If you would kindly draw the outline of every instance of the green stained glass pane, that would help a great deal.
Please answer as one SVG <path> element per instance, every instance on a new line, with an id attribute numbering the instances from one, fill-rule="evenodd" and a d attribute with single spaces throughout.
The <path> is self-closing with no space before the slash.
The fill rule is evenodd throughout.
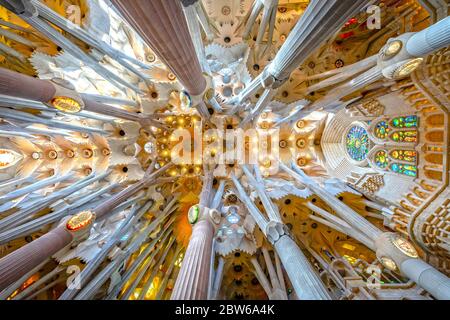
<path id="1" fill-rule="evenodd" d="M 388 162 L 389 162 L 387 154 L 387 152 L 383 150 L 379 151 L 378 151 L 375 156 L 375 162 L 378 167 L 382 169 L 386 169 L 388 166 Z"/>
<path id="2" fill-rule="evenodd" d="M 392 122 L 393 127 L 398 128 L 413 128 L 417 127 L 418 123 L 418 117 L 413 115 L 414 116 L 398 117 L 393 119 Z"/>

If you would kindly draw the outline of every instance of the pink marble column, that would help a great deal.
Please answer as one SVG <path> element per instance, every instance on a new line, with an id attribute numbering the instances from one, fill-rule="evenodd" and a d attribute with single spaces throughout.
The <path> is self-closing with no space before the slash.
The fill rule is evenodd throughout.
<path id="1" fill-rule="evenodd" d="M 202 191 L 200 195 L 200 217 L 198 222 L 193 226 L 192 233 L 182 264 L 171 298 L 171 300 L 204 300 L 208 299 L 208 292 L 211 269 L 211 263 L 212 247 L 215 228 L 209 217 L 209 210 L 214 176 L 213 175 L 213 170 L 210 170 L 205 167 L 205 175 L 203 183 Z"/>
<path id="2" fill-rule="evenodd" d="M 66 229 L 65 224 L 56 228 L 39 238 L 0 259 L 0 291 L 2 291 L 25 275 L 47 259 L 71 243 L 73 239 L 73 235 Z"/>
<path id="3" fill-rule="evenodd" d="M 48 80 L 43 80 L 2 68 L 0 68 L 0 94 L 44 103 L 48 103 L 56 94 L 56 89 L 55 84 Z M 164 127 L 161 123 L 150 118 L 144 115 L 128 111 L 114 107 L 88 99 L 83 99 L 84 104 L 84 110 L 117 118 L 137 122 L 144 126 Z"/>
<path id="4" fill-rule="evenodd" d="M 130 121 L 134 121 L 140 123 L 142 127 L 152 126 L 160 128 L 164 128 L 163 124 L 153 119 L 149 116 L 133 112 L 128 111 L 88 99 L 83 99 L 85 105 L 84 110 L 113 117 Z"/>
<path id="5" fill-rule="evenodd" d="M 6 69 L 0 67 L 0 94 L 41 102 L 48 102 L 54 97 L 56 90 L 55 86 L 50 82 L 45 80 L 41 80 Z"/>
<path id="6" fill-rule="evenodd" d="M 67 230 L 65 224 L 52 230 L 43 236 L 0 259 L 0 291 L 4 289 L 19 279 L 48 258 L 52 256 L 72 242 L 74 235 Z M 163 167 L 108 199 L 103 203 L 92 210 L 95 214 L 97 219 L 104 217 L 113 211 L 113 209 L 150 184 L 174 164 L 168 164 Z"/>
<path id="7" fill-rule="evenodd" d="M 208 219 L 200 221 L 194 225 L 189 245 L 186 251 L 185 256 L 172 293 L 171 300 L 206 300 L 208 297 L 208 292 L 211 263 L 212 245 L 214 233 L 214 227 Z"/>
<path id="8" fill-rule="evenodd" d="M 112 0 L 112 2 L 128 23 L 132 26 L 155 53 L 171 70 L 185 88 L 189 94 L 194 96 L 202 94 L 206 87 L 206 81 L 202 74 L 202 70 L 198 60 L 181 4 L 179 0 L 141 0 L 137 1 L 121 0 Z"/>

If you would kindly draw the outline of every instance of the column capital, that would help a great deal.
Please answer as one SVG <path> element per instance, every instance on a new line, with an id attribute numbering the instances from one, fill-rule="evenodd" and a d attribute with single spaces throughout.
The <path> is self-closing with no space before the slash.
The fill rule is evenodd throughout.
<path id="1" fill-rule="evenodd" d="M 220 224 L 221 218 L 221 214 L 218 210 L 209 208 L 198 204 L 191 207 L 188 212 L 188 220 L 191 225 L 195 226 L 198 222 L 203 221 L 207 221 L 211 223 L 212 225 L 216 226 Z"/>
<path id="2" fill-rule="evenodd" d="M 85 108 L 85 104 L 82 97 L 76 90 L 76 89 L 72 83 L 66 80 L 59 78 L 54 78 L 49 81 L 55 88 L 55 92 L 53 96 L 46 104 L 61 111 L 68 113 L 77 113 L 81 111 Z"/>
<path id="3" fill-rule="evenodd" d="M 274 221 L 270 221 L 267 225 L 265 231 L 266 236 L 268 241 L 273 245 L 279 241 L 283 236 L 287 236 L 291 238 L 292 238 L 291 234 L 287 226 L 282 223 Z"/>
<path id="4" fill-rule="evenodd" d="M 271 65 L 263 71 L 262 78 L 260 79 L 261 85 L 264 89 L 275 89 L 273 90 L 280 88 L 289 78 L 290 77 L 286 77 L 281 79 L 276 78 L 271 71 L 272 70 Z"/>
<path id="5" fill-rule="evenodd" d="M 215 93 L 213 80 L 211 76 L 203 72 L 203 76 L 205 80 L 206 84 L 204 90 L 200 93 L 196 95 L 192 95 L 187 91 L 182 91 L 180 92 L 180 96 L 181 102 L 184 108 L 190 108 L 194 107 L 198 105 L 203 101 L 209 101 L 213 98 Z"/>
<path id="6" fill-rule="evenodd" d="M 77 214 L 67 217 L 62 220 L 60 225 L 63 225 L 66 229 L 73 237 L 72 245 L 78 244 L 87 239 L 90 235 L 90 231 L 96 220 L 96 215 L 94 211 L 86 210 L 80 212 Z"/>
<path id="7" fill-rule="evenodd" d="M 409 241 L 398 234 L 394 233 L 387 232 L 382 234 L 375 240 L 376 252 L 377 257 L 380 262 L 387 268 L 393 271 L 399 271 L 404 261 L 411 259 L 415 259 L 419 258 L 418 252 L 414 247 Z"/>

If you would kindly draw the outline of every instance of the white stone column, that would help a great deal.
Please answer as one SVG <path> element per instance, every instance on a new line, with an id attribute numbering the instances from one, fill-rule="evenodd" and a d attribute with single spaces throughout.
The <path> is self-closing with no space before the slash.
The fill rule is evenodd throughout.
<path id="1" fill-rule="evenodd" d="M 208 296 L 210 269 L 210 257 L 212 253 L 212 243 L 215 229 L 212 223 L 207 219 L 200 221 L 194 225 L 192 233 L 186 253 L 172 293 L 171 300 L 206 300 Z"/>
<path id="2" fill-rule="evenodd" d="M 425 56 L 433 52 L 450 45 L 450 17 L 446 18 L 419 32 L 418 32 L 409 39 L 406 44 L 406 49 L 409 54 L 413 56 L 418 57 Z"/>
<path id="3" fill-rule="evenodd" d="M 254 269 L 254 273 L 260 284 L 261 285 L 268 296 L 270 299 L 271 293 L 271 287 L 269 282 L 257 259 L 254 257 L 251 258 L 251 262 L 253 265 Z"/>
<path id="4" fill-rule="evenodd" d="M 205 8 L 202 1 L 197 1 L 195 5 L 196 7 L 198 18 L 201 25 L 205 33 L 208 40 L 211 41 L 215 38 L 215 34 L 211 26 L 212 23 L 210 21 Z"/>
<path id="5" fill-rule="evenodd" d="M 201 66 L 204 72 L 210 73 L 210 68 L 206 59 L 203 41 L 200 27 L 200 23 L 198 19 L 198 15 L 196 7 L 198 3 L 196 2 L 190 5 L 185 5 L 185 1 L 182 1 L 184 6 L 183 9 L 192 39 L 195 50 Z"/>
<path id="6" fill-rule="evenodd" d="M 188 26 L 182 10 L 182 5 L 179 0 L 142 0 L 138 1 L 110 0 L 124 18 L 136 31 L 155 53 L 171 70 L 190 95 L 195 96 L 203 94 L 207 85 L 197 58 L 195 49 L 191 39 Z"/>
<path id="7" fill-rule="evenodd" d="M 263 3 L 259 0 L 255 0 L 252 6 L 251 12 L 243 33 L 243 39 L 247 40 L 259 14 L 263 8 Z"/>
<path id="8" fill-rule="evenodd" d="M 239 128 L 243 128 L 246 124 L 254 120 L 256 120 L 259 116 L 266 108 L 272 100 L 276 93 L 276 91 L 272 89 L 268 88 L 267 87 L 264 92 L 260 99 L 258 101 L 254 109 L 252 109 L 248 115 L 243 119 L 239 125 Z"/>
<path id="9" fill-rule="evenodd" d="M 292 238 L 284 233 L 273 245 L 287 273 L 297 295 L 300 300 L 331 300 L 331 299 L 326 288 L 317 272 L 315 271 L 306 257 Z"/>
<path id="10" fill-rule="evenodd" d="M 261 177 L 260 172 L 257 171 L 257 180 L 255 178 L 246 165 L 243 165 L 242 168 L 244 172 L 247 177 L 249 182 L 252 186 L 257 192 L 260 199 L 264 205 L 267 209 L 266 211 L 268 216 L 270 220 L 275 221 L 281 222 L 282 221 L 277 207 L 272 203 L 267 194 L 265 188 L 264 182 Z M 255 170 L 259 170 L 258 166 L 255 166 Z"/>
<path id="11" fill-rule="evenodd" d="M 267 222 L 267 220 L 245 192 L 242 186 L 235 176 L 231 175 L 238 192 L 239 198 L 247 207 L 249 211 L 268 240 L 275 249 L 297 294 L 300 299 L 311 300 L 326 300 L 331 299 L 326 289 L 319 276 L 314 270 L 307 259 L 294 240 L 290 236 L 287 226 L 277 221 L 271 221 Z M 270 210 L 266 207 L 266 211 Z"/>
<path id="12" fill-rule="evenodd" d="M 299 119 L 300 115 L 304 117 L 306 115 L 324 108 L 331 109 L 335 106 L 340 106 L 339 100 L 350 94 L 367 86 L 379 80 L 383 79 L 382 71 L 377 65 L 357 77 L 335 88 L 329 92 L 326 96 L 312 104 L 303 108 L 298 110 L 282 120 L 278 121 L 276 125 L 279 125 L 286 122 L 295 121 Z"/>
<path id="13" fill-rule="evenodd" d="M 416 283 L 434 296 L 437 300 L 450 300 L 450 279 L 446 276 L 438 271 L 437 270 L 420 259 L 407 259 L 400 265 L 400 269 L 408 278 Z"/>
<path id="14" fill-rule="evenodd" d="M 263 40 L 264 35 L 268 26 L 269 28 L 268 44 L 271 45 L 272 41 L 273 31 L 275 20 L 276 13 L 276 9 L 278 6 L 278 0 L 261 0 L 264 4 L 263 14 L 260 25 L 259 31 L 258 31 L 256 43 L 261 44 Z"/>
<path id="15" fill-rule="evenodd" d="M 375 241 L 377 249 L 376 253 L 377 257 L 384 266 L 394 271 L 397 270 L 424 289 L 439 300 L 450 300 L 450 278 L 443 274 L 427 263 L 420 259 L 416 250 L 409 241 L 394 233 L 384 233 Z"/>
<path id="16" fill-rule="evenodd" d="M 351 226 L 360 231 L 372 241 L 374 242 L 374 246 L 368 247 L 375 249 L 378 258 L 385 267 L 394 271 L 398 269 L 400 272 L 426 290 L 436 298 L 445 300 L 450 299 L 450 279 L 431 266 L 419 259 L 418 253 L 409 241 L 394 233 L 387 233 L 382 231 L 368 221 L 363 217 L 322 188 L 305 175 L 297 168 L 293 165 L 297 172 L 295 172 L 280 162 L 280 167 L 300 182 L 306 185 L 317 195 L 328 204 L 335 213 L 343 219 Z"/>

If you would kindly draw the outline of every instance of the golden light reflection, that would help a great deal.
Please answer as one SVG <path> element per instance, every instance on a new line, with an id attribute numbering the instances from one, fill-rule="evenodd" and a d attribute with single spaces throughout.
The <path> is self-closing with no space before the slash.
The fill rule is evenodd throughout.
<path id="1" fill-rule="evenodd" d="M 159 289 L 161 280 L 159 277 L 155 277 L 152 282 L 148 290 L 145 295 L 144 299 L 147 300 L 153 300 L 155 299 Z M 137 288 L 129 298 L 129 300 L 135 300 L 139 299 L 139 297 L 142 291 L 142 288 Z"/>
<path id="2" fill-rule="evenodd" d="M 64 112 L 73 113 L 77 113 L 81 111 L 82 107 L 80 103 L 74 99 L 73 98 L 67 97 L 61 96 L 63 97 L 56 97 L 51 100 L 51 104 L 57 109 Z"/>
<path id="3" fill-rule="evenodd" d="M 77 231 L 82 229 L 88 225 L 95 219 L 95 215 L 93 212 L 89 211 L 84 211 L 76 215 L 69 220 L 66 225 L 67 229 L 71 231 Z"/>
<path id="4" fill-rule="evenodd" d="M 10 150 L 4 149 L 0 149 L 0 170 L 3 169 L 5 169 L 12 166 L 17 163 L 20 159 L 20 155 L 15 152 Z"/>

